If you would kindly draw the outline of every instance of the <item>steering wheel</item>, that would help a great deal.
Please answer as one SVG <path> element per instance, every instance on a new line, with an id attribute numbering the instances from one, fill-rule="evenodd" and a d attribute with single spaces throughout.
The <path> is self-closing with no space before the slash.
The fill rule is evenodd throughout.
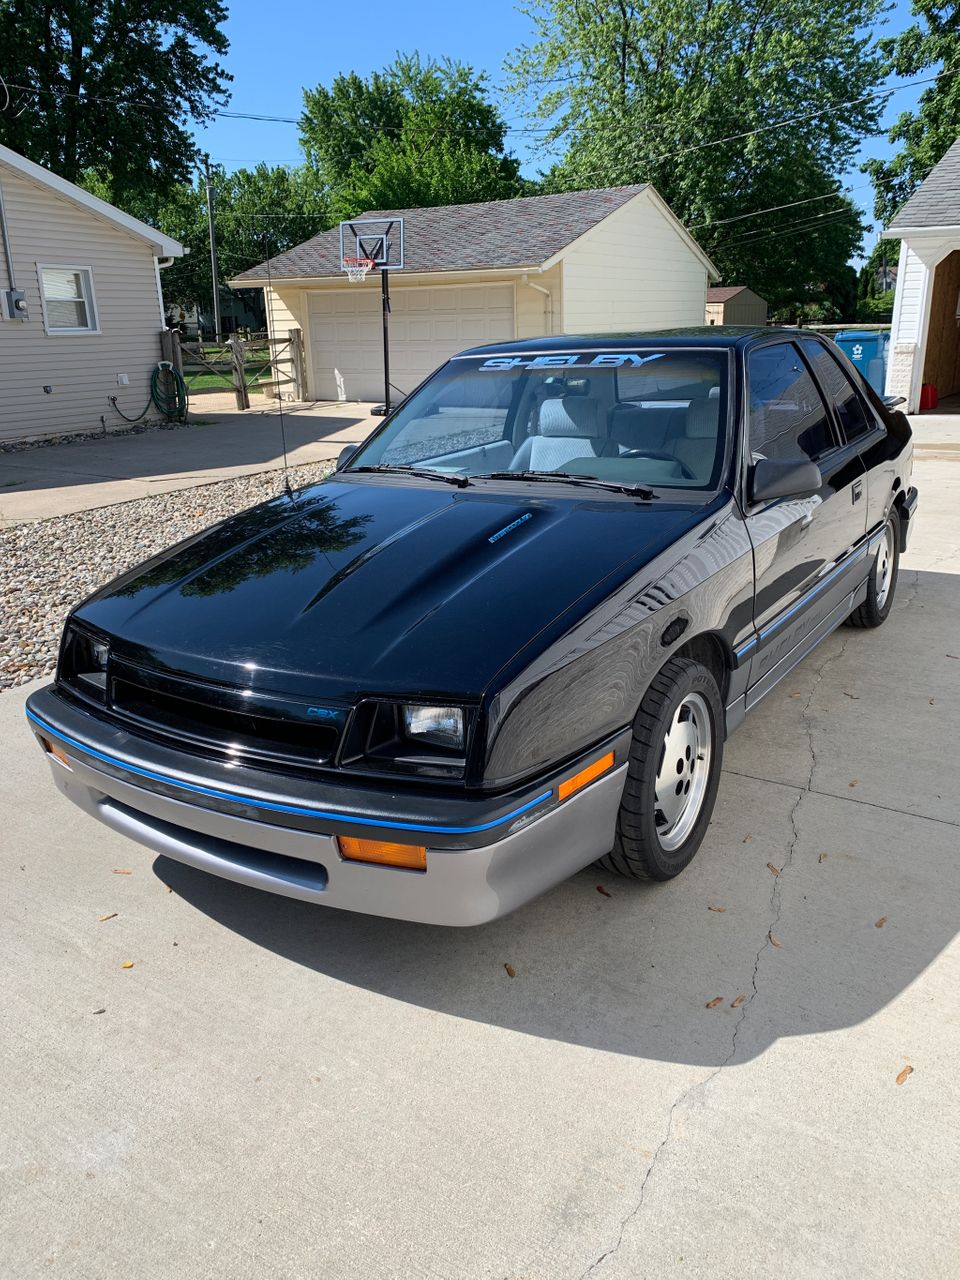
<path id="1" fill-rule="evenodd" d="M 683 478 L 692 480 L 696 480 L 696 475 L 676 456 L 665 451 L 637 449 L 630 449 L 619 455 L 622 458 L 628 458 L 641 457 L 672 462 L 680 467 Z"/>

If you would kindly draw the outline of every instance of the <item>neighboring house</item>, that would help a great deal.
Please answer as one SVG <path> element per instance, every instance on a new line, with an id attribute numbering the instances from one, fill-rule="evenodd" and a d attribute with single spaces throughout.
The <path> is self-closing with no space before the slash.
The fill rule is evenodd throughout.
<path id="1" fill-rule="evenodd" d="M 901 239 L 886 386 L 887 393 L 905 397 L 908 413 L 917 411 L 922 384 L 933 384 L 940 399 L 960 392 L 960 142 L 959 138 L 882 233 L 885 239 Z"/>
<path id="2" fill-rule="evenodd" d="M 702 324 L 707 283 L 718 278 L 715 267 L 651 186 L 642 185 L 476 204 L 358 214 L 357 218 L 404 218 L 405 268 L 391 272 L 390 358 L 392 383 L 406 393 L 448 357 L 471 345 L 549 334 L 613 332 Z M 263 264 L 229 281 L 232 287 L 263 286 L 271 336 L 286 338 L 292 327 L 302 329 L 307 356 L 308 394 L 315 399 L 383 399 L 380 280 L 374 271 L 363 284 L 349 284 L 340 270 L 339 231 L 336 227 L 271 260 L 269 273 Z"/>
<path id="3" fill-rule="evenodd" d="M 185 252 L 181 244 L 5 147 L 0 146 L 0 440 L 38 437 L 121 426 L 124 422 L 108 399 L 111 395 L 129 418 L 138 415 L 149 401 L 151 373 L 161 356 L 160 333 L 165 326 L 159 265 Z"/>
<path id="4" fill-rule="evenodd" d="M 719 325 L 761 327 L 766 325 L 768 313 L 768 304 L 764 299 L 745 286 L 709 287 L 706 296 L 705 321 L 711 325 Z"/>

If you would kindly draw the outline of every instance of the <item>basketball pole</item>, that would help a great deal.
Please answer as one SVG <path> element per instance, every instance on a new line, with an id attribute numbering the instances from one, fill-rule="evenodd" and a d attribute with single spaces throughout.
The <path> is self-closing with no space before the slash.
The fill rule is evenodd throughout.
<path id="1" fill-rule="evenodd" d="M 383 351 L 384 381 L 384 409 L 385 415 L 390 413 L 390 390 L 391 392 L 389 361 L 389 319 L 390 307 L 388 273 L 387 265 L 382 265 L 380 270 L 381 278 L 382 313 Z"/>

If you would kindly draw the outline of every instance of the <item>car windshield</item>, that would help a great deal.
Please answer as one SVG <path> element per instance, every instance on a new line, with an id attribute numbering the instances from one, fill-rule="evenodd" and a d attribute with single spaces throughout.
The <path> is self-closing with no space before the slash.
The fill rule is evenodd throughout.
<path id="1" fill-rule="evenodd" d="M 639 347 L 635 350 L 578 350 L 567 353 L 463 356 L 450 361 L 404 403 L 374 437 L 350 461 L 346 470 L 407 468 L 467 478 L 494 475 L 501 479 L 554 474 L 559 482 L 591 477 L 619 488 L 715 489 L 719 484 L 723 465 L 729 364 L 726 351 Z"/>

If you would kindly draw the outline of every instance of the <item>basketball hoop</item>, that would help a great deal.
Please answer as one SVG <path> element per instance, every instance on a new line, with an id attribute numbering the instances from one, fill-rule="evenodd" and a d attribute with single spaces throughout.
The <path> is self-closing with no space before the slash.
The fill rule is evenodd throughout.
<path id="1" fill-rule="evenodd" d="M 343 257 L 343 268 L 347 273 L 349 282 L 354 283 L 364 281 L 367 274 L 375 265 L 374 259 L 363 257 Z"/>

